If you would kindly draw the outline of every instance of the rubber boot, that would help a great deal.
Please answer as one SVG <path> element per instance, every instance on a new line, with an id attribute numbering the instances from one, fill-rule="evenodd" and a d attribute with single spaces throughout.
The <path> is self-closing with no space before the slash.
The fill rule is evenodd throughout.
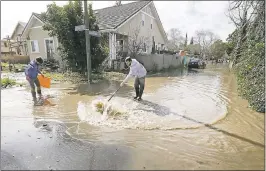
<path id="1" fill-rule="evenodd" d="M 38 100 L 41 100 L 42 98 L 42 94 L 40 88 L 39 90 L 37 89 L 38 96 Z"/>
<path id="2" fill-rule="evenodd" d="M 143 89 L 141 88 L 140 87 L 138 99 L 136 100 L 141 101 L 142 99 Z"/>
<path id="3" fill-rule="evenodd" d="M 139 88 L 137 87 L 135 87 L 135 90 L 136 96 L 133 98 L 136 99 L 139 97 Z"/>
<path id="4" fill-rule="evenodd" d="M 38 99 L 38 105 L 42 105 L 44 101 L 43 98 L 42 93 L 41 95 L 41 90 L 39 89 L 37 89 Z"/>
<path id="5" fill-rule="evenodd" d="M 32 96 L 34 104 L 35 106 L 37 103 L 37 101 L 36 92 L 31 92 L 32 94 Z"/>

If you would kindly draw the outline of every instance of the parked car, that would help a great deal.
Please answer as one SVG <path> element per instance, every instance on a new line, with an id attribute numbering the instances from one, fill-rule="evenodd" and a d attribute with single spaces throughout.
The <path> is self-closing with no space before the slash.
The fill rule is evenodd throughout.
<path id="1" fill-rule="evenodd" d="M 206 67 L 206 63 L 202 60 L 198 58 L 191 58 L 188 64 L 189 69 L 190 68 L 194 68 L 205 69 Z"/>

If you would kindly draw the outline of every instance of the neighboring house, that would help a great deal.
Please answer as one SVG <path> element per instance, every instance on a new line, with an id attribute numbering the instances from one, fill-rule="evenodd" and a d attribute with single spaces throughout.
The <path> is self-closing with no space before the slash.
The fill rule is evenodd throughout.
<path id="1" fill-rule="evenodd" d="M 100 31 L 104 33 L 109 33 L 109 39 L 110 59 L 114 60 L 117 59 L 117 51 L 128 52 L 131 47 L 134 43 L 136 44 L 138 40 L 134 40 L 134 35 L 138 29 L 138 39 L 141 39 L 143 41 L 142 46 L 142 52 L 150 54 L 152 50 L 153 41 L 155 45 L 155 49 L 160 50 L 164 49 L 167 41 L 167 37 L 153 2 L 151 1 L 138 1 L 132 3 L 124 4 L 96 10 L 93 11 L 96 17 Z M 28 45 L 30 59 L 34 59 L 38 56 L 41 56 L 46 59 L 53 58 L 57 59 L 61 65 L 62 61 L 57 50 L 58 46 L 58 39 L 55 37 L 51 37 L 48 35 L 48 31 L 44 31 L 41 27 L 45 24 L 41 19 L 40 15 L 36 13 L 33 13 L 28 22 L 22 34 L 22 38 L 27 40 L 27 47 Z"/>
<path id="2" fill-rule="evenodd" d="M 19 55 L 28 55 L 28 51 L 27 49 L 26 42 L 23 42 L 23 40 L 21 38 L 22 33 L 27 23 L 19 21 L 16 26 L 10 38 L 13 41 L 12 46 L 14 47 L 18 47 L 13 49 L 16 49 L 16 54 Z"/>
<path id="3" fill-rule="evenodd" d="M 51 37 L 48 35 L 48 31 L 43 30 L 42 27 L 44 23 L 41 19 L 40 14 L 34 13 L 33 12 L 22 33 L 22 39 L 26 39 L 27 41 L 26 42 L 28 50 L 29 55 L 31 60 L 35 59 L 36 57 L 40 56 L 45 59 L 55 59 L 59 61 L 61 67 L 62 61 L 58 53 L 58 49 L 57 51 L 58 45 L 58 41 L 56 37 Z"/>
<path id="4" fill-rule="evenodd" d="M 142 52 L 149 54 L 152 52 L 152 46 L 154 41 L 155 46 L 155 50 L 160 50 L 164 49 L 168 41 L 167 37 L 154 4 L 153 1 L 138 1 L 136 2 L 114 6 L 97 10 L 94 11 L 101 32 L 109 32 L 109 41 L 110 55 L 111 59 L 115 60 L 117 58 L 116 53 L 117 50 L 120 50 L 128 52 L 132 48 L 134 43 L 139 44 L 138 40 L 136 40 L 135 34 L 138 33 L 138 37 L 139 41 L 143 40 Z"/>
<path id="5" fill-rule="evenodd" d="M 6 39 L 2 39 L 1 42 L 1 55 L 7 55 L 16 54 L 15 50 L 13 48 L 12 52 L 10 52 L 8 42 Z"/>
<path id="6" fill-rule="evenodd" d="M 2 54 L 9 54 L 22 55 L 26 55 L 26 53 L 24 44 L 23 40 L 21 43 L 21 37 L 22 31 L 23 31 L 26 24 L 26 23 L 19 21 L 16 26 L 13 32 L 11 37 L 8 37 L 2 40 L 1 41 L 1 50 Z M 12 51 L 12 53 L 10 52 L 8 51 Z"/>
<path id="7" fill-rule="evenodd" d="M 19 21 L 16 26 L 10 38 L 10 39 L 15 40 L 20 40 L 21 35 L 27 23 Z"/>

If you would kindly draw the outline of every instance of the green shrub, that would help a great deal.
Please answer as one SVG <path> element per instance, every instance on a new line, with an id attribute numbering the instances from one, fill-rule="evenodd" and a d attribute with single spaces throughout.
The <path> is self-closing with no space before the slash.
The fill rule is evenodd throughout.
<path id="1" fill-rule="evenodd" d="M 16 85 L 16 81 L 14 79 L 6 78 L 1 78 L 1 86 L 3 87 L 12 86 Z"/>
<path id="2" fill-rule="evenodd" d="M 256 43 L 252 41 L 249 41 L 249 49 L 245 50 L 241 57 L 241 62 L 239 62 L 236 66 L 236 72 L 238 84 L 238 89 L 241 95 L 246 99 L 247 99 L 251 107 L 255 110 L 259 112 L 265 112 L 265 64 L 264 57 L 265 59 L 264 43 Z"/>

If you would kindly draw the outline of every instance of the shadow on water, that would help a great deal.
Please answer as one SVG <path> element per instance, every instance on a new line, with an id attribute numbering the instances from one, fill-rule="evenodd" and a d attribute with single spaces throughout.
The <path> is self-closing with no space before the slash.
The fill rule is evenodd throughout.
<path id="1" fill-rule="evenodd" d="M 142 104 L 152 108 L 154 110 L 149 110 L 140 108 L 135 110 L 140 110 L 150 112 L 156 113 L 154 114 L 161 116 L 165 116 L 171 114 L 172 114 L 176 115 L 193 122 L 196 123 L 200 124 L 208 128 L 216 131 L 221 132 L 227 135 L 238 139 L 252 144 L 257 146 L 262 147 L 264 148 L 264 144 L 262 144 L 238 135 L 221 129 L 205 123 L 194 119 L 186 116 L 181 115 L 177 113 L 171 111 L 168 107 L 162 106 L 158 104 L 152 102 L 150 101 L 144 100 L 140 102 Z"/>
<path id="2" fill-rule="evenodd" d="M 161 116 L 165 116 L 171 114 L 173 114 L 181 117 L 185 119 L 202 125 L 210 129 L 214 130 L 218 132 L 221 132 L 227 135 L 244 141 L 260 147 L 264 147 L 264 145 L 262 144 L 246 138 L 229 132 L 213 126 L 209 124 L 202 122 L 186 116 L 181 115 L 177 113 L 173 112 L 167 107 L 151 102 L 151 101 L 144 100 L 139 103 L 141 103 L 151 108 L 152 108 L 152 110 L 144 109 L 135 109 L 154 113 L 157 115 Z M 99 83 L 95 84 L 92 84 L 88 86 L 88 84 L 84 84 L 78 85 L 75 89 L 77 94 L 84 95 L 95 95 L 100 94 L 103 96 L 108 96 L 116 90 L 119 86 L 121 82 L 122 81 L 110 81 L 104 80 Z M 205 71 L 201 70 L 195 69 L 179 68 L 181 69 L 170 70 L 161 72 L 154 74 L 149 74 L 146 78 L 153 77 L 180 77 L 190 75 L 198 74 Z M 124 85 L 123 89 L 120 90 L 116 95 L 116 96 L 123 97 L 129 97 L 132 95 L 128 92 L 134 92 L 134 88 L 130 86 L 126 85 Z"/>

